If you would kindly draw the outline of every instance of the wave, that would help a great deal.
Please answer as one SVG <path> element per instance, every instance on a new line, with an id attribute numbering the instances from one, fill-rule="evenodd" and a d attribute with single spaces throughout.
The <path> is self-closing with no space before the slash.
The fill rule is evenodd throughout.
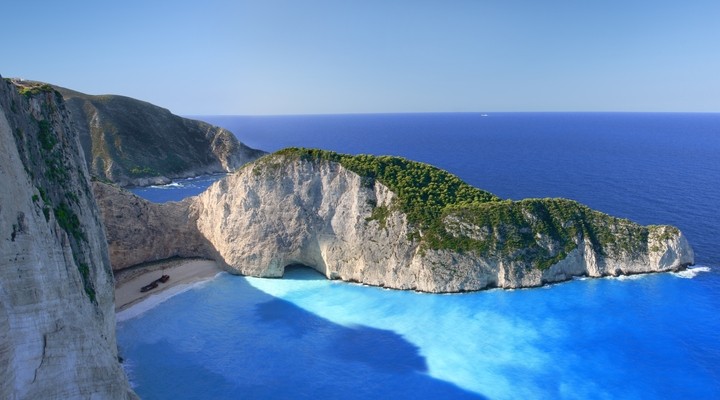
<path id="1" fill-rule="evenodd" d="M 135 381 L 134 377 L 135 373 L 135 365 L 132 361 L 128 360 L 123 360 L 121 364 L 122 368 L 124 371 L 128 379 L 130 386 L 133 390 L 137 389 L 138 385 Z"/>
<path id="2" fill-rule="evenodd" d="M 576 276 L 572 277 L 572 281 L 583 281 L 593 279 L 606 279 L 624 281 L 629 281 L 642 279 L 652 274 L 650 273 L 641 273 L 637 274 L 624 275 L 612 276 L 593 277 L 583 276 Z M 696 267 L 689 267 L 685 270 L 677 272 L 669 272 L 670 274 L 680 278 L 691 279 L 695 277 L 702 272 L 709 272 L 713 269 L 707 266 L 698 266 Z"/>
<path id="3" fill-rule="evenodd" d="M 637 280 L 642 279 L 648 276 L 649 275 L 645 273 L 642 273 L 638 274 L 624 275 L 612 276 L 604 277 L 604 278 L 608 279 L 621 280 L 619 281 L 632 280 Z"/>
<path id="4" fill-rule="evenodd" d="M 135 318 L 156 307 L 171 298 L 195 288 L 201 287 L 218 277 L 225 272 L 219 272 L 212 277 L 196 282 L 181 284 L 174 286 L 156 294 L 150 296 L 133 305 L 126 309 L 116 313 L 116 321 L 120 322 Z"/>
<path id="5" fill-rule="evenodd" d="M 149 186 L 149 188 L 158 189 L 171 189 L 180 188 L 184 187 L 184 185 L 178 182 L 171 182 L 171 183 L 164 185 L 153 185 Z"/>
<path id="6" fill-rule="evenodd" d="M 696 267 L 690 267 L 683 271 L 674 272 L 671 274 L 679 278 L 690 279 L 696 277 L 699 273 L 704 272 L 710 272 L 712 268 L 705 266 L 698 266 Z"/>

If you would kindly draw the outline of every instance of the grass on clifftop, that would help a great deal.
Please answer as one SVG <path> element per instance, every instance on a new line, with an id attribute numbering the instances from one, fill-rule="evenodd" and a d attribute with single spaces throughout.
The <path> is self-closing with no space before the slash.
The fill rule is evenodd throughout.
<path id="1" fill-rule="evenodd" d="M 353 156 L 315 149 L 295 148 L 286 148 L 274 154 L 292 157 L 296 157 L 307 161 L 322 160 L 336 162 L 361 176 L 365 186 L 372 188 L 376 179 L 397 194 L 399 209 L 407 215 L 409 222 L 424 230 L 431 229 L 439 223 L 443 210 L 449 205 L 469 205 L 501 200 L 497 196 L 469 185 L 450 173 L 430 165 L 398 157 L 362 155 Z"/>
<path id="2" fill-rule="evenodd" d="M 23 83 L 25 84 L 18 83 L 18 90 L 20 94 L 29 97 L 42 93 L 51 93 L 55 91 L 51 86 L 47 84 L 42 84 L 36 83 L 30 82 L 32 83 Z"/>
<path id="3" fill-rule="evenodd" d="M 503 200 L 492 194 L 469 185 L 450 173 L 427 164 L 392 156 L 348 155 L 315 149 L 287 148 L 274 154 L 309 161 L 325 161 L 336 162 L 361 176 L 365 186 L 372 188 L 376 179 L 397 194 L 397 203 L 390 206 L 406 214 L 409 222 L 416 230 L 411 237 L 420 240 L 425 249 L 448 250 L 500 257 L 506 261 L 517 262 L 540 269 L 545 269 L 563 259 L 578 246 L 579 239 L 588 239 L 595 251 L 602 255 L 610 255 L 647 251 L 648 234 L 658 227 L 644 227 L 627 220 L 612 217 L 568 199 L 527 199 L 519 201 Z M 373 208 L 370 219 L 378 220 L 381 227 L 385 227 L 385 219 L 391 210 L 372 204 Z M 670 228 L 672 234 L 677 232 L 677 228 Z"/>

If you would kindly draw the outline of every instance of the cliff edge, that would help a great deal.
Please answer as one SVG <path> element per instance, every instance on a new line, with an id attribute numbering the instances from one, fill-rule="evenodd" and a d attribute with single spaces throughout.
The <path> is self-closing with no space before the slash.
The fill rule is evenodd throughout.
<path id="1" fill-rule="evenodd" d="M 183 204 L 155 205 L 175 209 L 188 207 L 190 224 L 183 222 L 183 230 L 196 231 L 205 238 L 215 258 L 235 273 L 261 277 L 281 277 L 287 265 L 301 264 L 314 268 L 329 278 L 392 288 L 434 292 L 472 291 L 495 287 L 508 288 L 531 287 L 570 279 L 574 276 L 601 276 L 679 270 L 694 262 L 693 251 L 680 231 L 672 226 L 641 226 L 630 221 L 612 217 L 567 199 L 530 199 L 510 202 L 468 185 L 453 175 L 428 165 L 394 157 L 352 156 L 317 150 L 287 149 L 262 158 L 214 184 L 205 192 Z M 108 229 L 108 237 L 121 237 L 124 233 Z M 103 210 L 106 220 L 111 211 Z"/>
<path id="2" fill-rule="evenodd" d="M 48 87 L 25 90 L 4 79 L 0 83 L 0 172 L 0 277 L 0 399 L 40 399 L 135 398 L 119 362 L 115 337 L 115 320 L 113 300 L 113 283 L 105 236 L 96 204 L 93 197 L 82 151 L 61 96 Z"/>
<path id="3" fill-rule="evenodd" d="M 91 176 L 125 186 L 140 186 L 169 183 L 172 179 L 192 177 L 206 174 L 230 172 L 267 153 L 249 147 L 242 143 L 228 130 L 199 121 L 176 116 L 168 110 L 146 102 L 127 97 L 114 95 L 90 95 L 65 88 L 32 81 L 13 80 L 16 84 L 28 90 L 41 87 L 56 89 L 63 97 L 73 123 L 78 133 Z"/>

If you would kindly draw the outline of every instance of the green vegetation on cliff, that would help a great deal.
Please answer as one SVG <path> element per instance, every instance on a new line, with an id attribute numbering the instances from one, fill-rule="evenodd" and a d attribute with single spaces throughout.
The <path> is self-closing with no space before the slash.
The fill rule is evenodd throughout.
<path id="1" fill-rule="evenodd" d="M 50 85 L 31 82 L 24 86 L 18 86 L 18 92 L 22 95 L 29 97 L 42 93 L 51 93 L 55 91 Z"/>
<path id="2" fill-rule="evenodd" d="M 646 252 L 650 227 L 644 227 L 627 220 L 613 217 L 591 209 L 575 201 L 559 198 L 540 199 L 526 199 L 519 201 L 503 201 L 490 204 L 448 207 L 444 212 L 445 234 L 432 239 L 440 241 L 430 243 L 431 247 L 436 247 L 478 252 L 482 254 L 497 254 L 510 261 L 522 262 L 543 270 L 561 260 L 586 240 L 598 254 L 605 256 L 626 253 Z"/>
<path id="3" fill-rule="evenodd" d="M 168 110 L 146 102 L 123 96 L 109 95 L 90 95 L 59 87 L 53 86 L 64 99 L 78 132 L 90 174 L 102 180 L 107 180 L 124 185 L 148 184 L 155 181 L 209 173 L 228 172 L 265 154 L 265 152 L 253 149 L 238 141 L 232 133 L 224 129 L 200 121 L 183 118 L 173 114 Z"/>
<path id="4" fill-rule="evenodd" d="M 455 176 L 445 171 L 427 164 L 408 160 L 400 157 L 363 155 L 351 156 L 323 150 L 299 148 L 286 148 L 274 154 L 290 157 L 296 157 L 306 161 L 321 160 L 336 162 L 363 177 L 363 185 L 372 188 L 376 179 L 398 195 L 399 209 L 407 215 L 410 222 L 417 225 L 422 229 L 429 229 L 438 224 L 443 211 L 448 206 L 478 204 L 501 200 L 490 193 L 470 186 Z"/>
<path id="5" fill-rule="evenodd" d="M 472 187 L 454 175 L 430 165 L 397 157 L 361 155 L 353 156 L 315 149 L 289 148 L 278 151 L 275 155 L 310 161 L 326 161 L 338 163 L 361 176 L 366 187 L 373 187 L 375 181 L 381 182 L 397 195 L 396 202 L 389 207 L 374 204 L 368 221 L 377 220 L 381 227 L 385 227 L 388 214 L 394 210 L 403 211 L 414 230 L 409 237 L 420 241 L 424 249 L 447 250 L 499 257 L 504 260 L 544 270 L 561 260 L 585 241 L 600 255 L 611 255 L 647 251 L 648 236 L 653 234 L 662 240 L 677 234 L 677 229 L 669 227 L 643 227 L 628 220 L 616 218 L 589 208 L 574 201 L 565 199 L 527 199 L 519 201 L 502 200 L 488 192 Z"/>
<path id="6" fill-rule="evenodd" d="M 72 155 L 76 150 L 70 136 L 62 131 L 65 121 L 59 111 L 63 105 L 63 99 L 51 86 L 30 81 L 4 80 L 3 82 L 12 86 L 22 98 L 8 98 L 17 110 L 10 115 L 17 126 L 13 133 L 24 168 L 37 190 L 37 194 L 32 195 L 31 199 L 36 208 L 42 212 L 46 222 L 50 222 L 53 214 L 59 227 L 67 233 L 74 261 L 80 273 L 86 294 L 92 302 L 96 302 L 96 296 L 86 256 L 82 251 L 87 241 L 87 235 L 78 215 L 82 213 L 77 191 L 91 191 L 77 169 L 77 163 L 80 159 L 73 159 Z M 38 117 L 29 113 L 20 119 L 21 109 L 29 110 L 33 102 L 39 105 Z"/>

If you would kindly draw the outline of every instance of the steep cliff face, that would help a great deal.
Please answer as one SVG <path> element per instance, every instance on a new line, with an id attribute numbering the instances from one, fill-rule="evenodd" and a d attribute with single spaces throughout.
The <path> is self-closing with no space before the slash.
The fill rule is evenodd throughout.
<path id="1" fill-rule="evenodd" d="M 513 288 L 538 286 L 550 282 L 562 281 L 578 275 L 599 276 L 676 270 L 693 263 L 693 253 L 684 236 L 675 228 L 667 226 L 642 227 L 629 221 L 613 218 L 568 200 L 546 199 L 509 202 L 481 193 L 470 193 L 471 202 L 465 203 L 459 196 L 451 201 L 458 203 L 440 209 L 441 228 L 428 216 L 426 221 L 419 220 L 409 201 L 382 183 L 382 175 L 352 172 L 343 163 L 357 169 L 351 162 L 320 159 L 312 155 L 290 152 L 264 158 L 214 185 L 198 197 L 192 208 L 200 231 L 213 245 L 224 263 L 240 274 L 267 277 L 281 277 L 286 265 L 298 263 L 311 266 L 330 278 L 401 289 L 411 289 L 430 292 L 451 292 L 475 290 L 491 287 Z M 433 203 L 436 199 L 429 195 L 422 203 Z M 442 174 L 438 182 L 451 179 Z"/>
<path id="2" fill-rule="evenodd" d="M 280 158 L 264 159 L 217 183 L 198 197 L 193 207 L 199 231 L 214 245 L 222 261 L 240 274 L 264 277 L 282 277 L 286 265 L 303 264 L 314 268 L 328 277 L 402 289 L 422 289 L 416 282 L 418 276 L 409 276 L 410 264 L 419 252 L 418 243 L 407 238 L 410 231 L 404 213 L 392 212 L 382 222 L 371 220 L 373 206 L 388 207 L 397 196 L 382 184 L 365 185 L 360 176 L 335 163 L 319 163 L 289 160 Z"/>
<path id="3" fill-rule="evenodd" d="M 112 279 L 104 234 L 96 204 L 91 192 L 87 171 L 76 133 L 71 127 L 61 96 L 51 89 L 23 90 L 23 96 L 9 81 L 1 80 L 0 85 L 0 194 L 0 397 L 9 399 L 72 398 L 134 398 L 117 357 Z"/>
<path id="4" fill-rule="evenodd" d="M 152 203 L 118 187 L 98 182 L 93 182 L 93 187 L 106 227 L 109 252 L 113 270 L 120 270 L 134 265 L 176 257 L 193 257 L 214 258 L 212 247 L 198 231 L 188 209 L 191 203 L 190 198 L 182 202 L 160 204 Z"/>
<path id="5" fill-rule="evenodd" d="M 265 152 L 253 149 L 238 141 L 232 133 L 224 129 L 199 121 L 182 118 L 152 104 L 127 97 L 110 95 L 93 96 L 60 87 L 54 87 L 62 94 L 78 132 L 91 175 L 125 186 L 169 183 L 171 179 L 195 176 L 206 174 L 232 171 L 244 164 L 265 154 Z M 17 82 L 24 85 L 41 85 L 36 82 Z"/>
<path id="6" fill-rule="evenodd" d="M 238 274 L 262 277 L 282 277 L 286 265 L 303 264 L 316 269 L 327 277 L 392 288 L 436 292 L 470 291 L 493 287 L 511 288 L 531 287 L 584 275 L 593 277 L 677 270 L 693 263 L 693 251 L 678 228 L 667 226 L 642 226 L 592 210 L 573 201 L 562 199 L 531 199 L 509 202 L 470 186 L 450 174 L 427 165 L 391 157 L 347 156 L 314 150 L 288 149 L 260 159 L 218 182 L 200 195 L 181 203 L 152 204 L 116 189 L 97 191 L 111 242 L 111 262 L 119 267 L 181 254 L 185 242 L 189 244 L 183 256 L 213 257 Z M 167 255 L 139 237 L 158 241 L 172 250 Z M 120 218 L 124 223 L 113 223 L 112 218 Z M 144 255 L 130 259 L 125 254 Z"/>

